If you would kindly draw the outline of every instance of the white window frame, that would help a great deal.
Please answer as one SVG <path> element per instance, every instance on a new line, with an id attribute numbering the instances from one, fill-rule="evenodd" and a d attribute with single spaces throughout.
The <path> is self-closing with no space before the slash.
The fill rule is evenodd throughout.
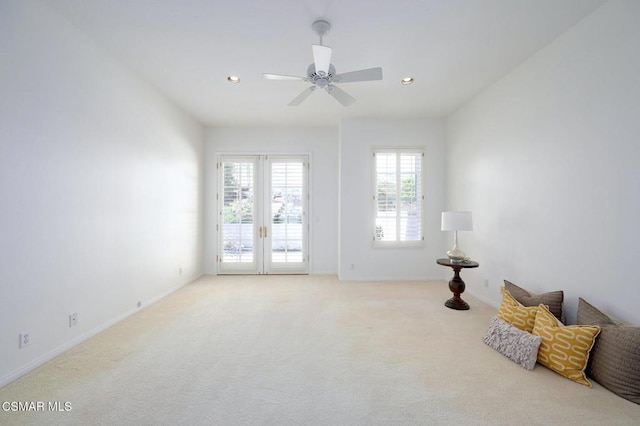
<path id="1" fill-rule="evenodd" d="M 404 147 L 402 148 L 374 148 L 372 163 L 373 186 L 372 190 L 373 194 L 372 213 L 373 220 L 372 231 L 372 245 L 376 248 L 401 248 L 424 247 L 425 241 L 424 233 L 425 225 L 425 153 L 424 148 L 418 147 Z M 402 154 L 419 154 L 421 159 L 419 185 L 416 185 L 417 201 L 419 203 L 420 215 L 418 221 L 420 228 L 420 235 L 418 239 L 410 240 L 402 240 L 400 229 L 402 220 L 401 211 L 396 208 L 395 220 L 396 222 L 396 240 L 380 240 L 377 235 L 378 204 L 377 181 L 378 183 L 377 160 L 376 156 L 381 153 L 391 153 L 396 154 L 397 158 L 396 177 L 396 194 L 402 194 L 401 188 L 402 182 L 401 176 L 402 172 L 400 159 Z"/>

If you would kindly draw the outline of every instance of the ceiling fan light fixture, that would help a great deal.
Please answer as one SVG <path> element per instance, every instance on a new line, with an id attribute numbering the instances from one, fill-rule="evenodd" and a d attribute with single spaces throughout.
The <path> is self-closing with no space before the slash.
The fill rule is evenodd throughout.
<path id="1" fill-rule="evenodd" d="M 414 83 L 414 79 L 411 77 L 406 77 L 401 79 L 401 84 L 404 85 L 409 85 L 413 83 Z"/>
<path id="2" fill-rule="evenodd" d="M 239 77 L 234 75 L 231 75 L 227 77 L 227 80 L 231 83 L 238 83 L 240 82 L 240 78 Z"/>

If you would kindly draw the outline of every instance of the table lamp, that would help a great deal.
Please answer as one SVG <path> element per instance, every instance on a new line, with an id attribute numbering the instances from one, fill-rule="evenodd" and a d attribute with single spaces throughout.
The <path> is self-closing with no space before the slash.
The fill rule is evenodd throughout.
<path id="1" fill-rule="evenodd" d="M 466 256 L 464 252 L 458 248 L 457 235 L 457 231 L 472 231 L 473 229 L 471 212 L 467 211 L 453 211 L 449 212 L 442 212 L 441 223 L 441 231 L 454 231 L 454 245 L 451 250 L 447 251 L 447 255 L 452 262 L 460 262 L 465 260 Z"/>

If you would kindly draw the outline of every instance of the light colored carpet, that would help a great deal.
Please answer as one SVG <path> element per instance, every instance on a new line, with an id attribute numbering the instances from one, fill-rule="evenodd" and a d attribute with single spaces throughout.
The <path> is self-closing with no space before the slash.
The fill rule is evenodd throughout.
<path id="1" fill-rule="evenodd" d="M 0 412 L 0 424 L 71 425 L 458 425 L 640 425 L 640 406 L 624 400 L 596 384 L 592 389 L 572 382 L 538 365 L 530 373 L 481 342 L 495 309 L 465 293 L 462 297 L 472 305 L 469 311 L 453 311 L 442 305 L 451 295 L 445 282 L 340 282 L 333 276 L 243 276 L 235 277 L 205 277 L 136 314 L 0 390 L 0 401 L 55 401 L 71 403 L 71 412 Z"/>

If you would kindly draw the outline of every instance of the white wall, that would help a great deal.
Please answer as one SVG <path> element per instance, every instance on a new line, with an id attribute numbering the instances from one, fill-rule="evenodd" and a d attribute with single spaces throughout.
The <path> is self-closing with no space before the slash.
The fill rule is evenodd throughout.
<path id="1" fill-rule="evenodd" d="M 311 257 L 310 274 L 335 274 L 337 270 L 337 244 L 338 164 L 338 128 L 277 128 L 267 127 L 265 128 L 209 128 L 206 133 L 205 152 L 205 239 L 204 262 L 205 274 L 217 274 L 215 259 L 217 247 L 217 241 L 215 227 L 217 218 L 216 207 L 217 175 L 215 165 L 218 155 L 227 153 L 266 154 L 271 153 L 310 154 L 311 169 L 310 173 L 311 213 L 310 251 Z"/>
<path id="2" fill-rule="evenodd" d="M 445 203 L 444 173 L 444 124 L 442 120 L 410 120 L 348 119 L 341 122 L 339 151 L 340 165 L 340 202 L 339 279 L 344 280 L 403 280 L 442 279 L 448 271 L 434 262 L 444 256 L 445 236 L 440 230 L 440 216 Z M 372 248 L 372 231 L 374 227 L 373 206 L 373 169 L 372 155 L 375 147 L 419 147 L 425 149 L 425 172 L 426 178 L 425 246 L 418 248 Z"/>
<path id="3" fill-rule="evenodd" d="M 2 385 L 116 321 L 136 311 L 139 300 L 144 305 L 202 275 L 201 222 L 202 174 L 201 160 L 203 128 L 106 55 L 85 36 L 37 1 L 3 1 L 0 5 L 0 235 L 0 381 Z M 31 331 L 32 345 L 18 350 L 18 335 L 24 331 Z M 68 314 L 78 313 L 78 326 L 69 328 Z"/>
<path id="4" fill-rule="evenodd" d="M 640 236 L 640 118 L 640 1 L 613 0 L 607 3 L 450 117 L 447 128 L 447 188 L 449 208 L 473 210 L 475 231 L 464 235 L 463 248 L 481 264 L 479 269 L 465 272 L 467 291 L 498 304 L 501 279 L 508 279 L 536 292 L 564 289 L 569 322 L 574 321 L 578 297 L 582 297 L 599 307 L 629 321 L 640 324 L 640 279 L 636 279 Z M 481 286 L 485 278 L 489 280 L 489 289 Z"/>

